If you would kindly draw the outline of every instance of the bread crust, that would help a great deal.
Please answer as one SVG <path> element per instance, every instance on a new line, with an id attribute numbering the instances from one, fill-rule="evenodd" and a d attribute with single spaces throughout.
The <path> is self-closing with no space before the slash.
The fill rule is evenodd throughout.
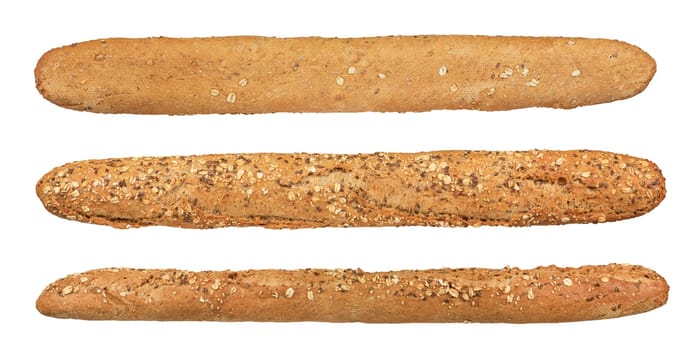
<path id="1" fill-rule="evenodd" d="M 534 151 L 517 152 L 459 151 L 442 151 L 415 153 L 338 154 L 268 153 L 129 158 L 80 161 L 57 167 L 43 176 L 36 186 L 37 194 L 48 211 L 63 218 L 122 228 L 157 225 L 191 228 L 209 228 L 229 226 L 262 226 L 270 228 L 292 228 L 360 226 L 469 226 L 492 225 L 515 226 L 597 223 L 626 219 L 647 213 L 659 204 L 665 196 L 665 180 L 657 166 L 648 160 L 604 151 Z"/>
<path id="2" fill-rule="evenodd" d="M 192 272 L 172 269 L 98 269 L 68 276 L 49 285 L 38 298 L 35 306 L 42 314 L 53 317 L 99 320 L 214 321 L 303 321 L 392 323 L 425 322 L 436 323 L 453 322 L 528 323 L 583 321 L 619 317 L 648 311 L 666 304 L 669 289 L 665 280 L 655 272 L 640 266 L 611 264 L 602 266 L 583 266 L 578 268 L 540 267 L 528 270 L 515 268 L 489 269 L 477 268 L 391 271 L 371 273 L 356 269 L 257 270 Z"/>
<path id="3" fill-rule="evenodd" d="M 61 107 L 103 113 L 163 114 L 210 114 L 293 112 L 402 112 L 447 109 L 502 110 L 530 107 L 571 108 L 629 98 L 644 90 L 656 71 L 656 61 L 638 47 L 617 40 L 578 38 L 444 35 L 355 38 L 284 38 L 245 36 L 202 38 L 114 38 L 82 42 L 48 51 L 39 60 L 35 70 L 36 87 L 45 98 Z"/>

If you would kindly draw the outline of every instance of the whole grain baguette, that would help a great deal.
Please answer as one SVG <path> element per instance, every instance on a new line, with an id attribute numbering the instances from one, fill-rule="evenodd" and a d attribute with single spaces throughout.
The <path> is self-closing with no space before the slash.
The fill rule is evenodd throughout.
<path id="1" fill-rule="evenodd" d="M 440 151 L 419 153 L 331 154 L 290 154 L 270 153 L 131 158 L 79 161 L 58 167 L 46 174 L 36 185 L 37 195 L 52 214 L 69 219 L 123 228 L 153 225 L 199 228 L 254 225 L 272 228 L 298 228 L 336 226 L 402 226 L 406 225 L 461 226 L 497 225 L 512 226 L 545 225 L 615 221 L 642 215 L 657 206 L 665 196 L 664 177 L 654 163 L 640 158 L 607 152 L 583 151 L 528 151 L 522 152 Z"/>
<path id="2" fill-rule="evenodd" d="M 117 38 L 88 41 L 51 50 L 42 56 L 35 69 L 36 86 L 43 96 L 55 104 L 72 109 L 106 113 L 171 114 L 302 112 L 357 112 L 364 111 L 401 112 L 445 109 L 505 110 L 528 107 L 571 108 L 628 98 L 643 91 L 655 73 L 655 60 L 639 48 L 620 41 L 600 39 L 545 37 L 432 36 L 434 35 L 354 38 L 283 38 L 247 36 L 202 38 Z"/>
<path id="3" fill-rule="evenodd" d="M 35 306 L 42 314 L 53 317 L 96 320 L 221 321 L 309 321 L 386 323 L 429 322 L 434 323 L 451 322 L 530 323 L 579 321 L 612 318 L 645 312 L 666 304 L 669 288 L 664 279 L 652 270 L 639 266 L 611 264 L 603 266 L 585 266 L 578 268 L 539 267 L 531 270 L 521 270 L 516 268 L 488 269 L 481 268 L 457 269 L 411 270 L 370 273 L 359 269 L 331 270 L 314 269 L 296 270 L 262 270 L 193 272 L 170 269 L 101 269 L 68 276 L 49 285 L 38 298 Z"/>

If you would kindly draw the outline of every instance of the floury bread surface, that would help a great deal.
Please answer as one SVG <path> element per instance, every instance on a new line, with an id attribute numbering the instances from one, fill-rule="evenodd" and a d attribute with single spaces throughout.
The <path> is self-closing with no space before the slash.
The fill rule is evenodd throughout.
<path id="1" fill-rule="evenodd" d="M 262 270 L 193 272 L 178 270 L 101 269 L 68 276 L 49 285 L 37 300 L 37 309 L 46 316 L 95 320 L 301 321 L 391 323 L 408 322 L 489 322 L 512 323 L 561 322 L 603 319 L 642 313 L 666 304 L 669 288 L 664 279 L 652 270 L 640 266 L 611 264 L 603 266 L 585 266 L 578 268 L 539 267 L 528 271 L 515 268 L 493 269 L 474 268 L 466 269 L 410 270 L 372 273 L 358 269 L 332 270 L 315 269 L 297 270 Z"/>
<path id="2" fill-rule="evenodd" d="M 635 217 L 648 212 L 658 205 L 665 196 L 664 178 L 655 164 L 647 160 L 626 155 L 597 151 L 535 151 L 513 152 L 461 151 L 437 151 L 420 153 L 330 154 L 290 154 L 268 153 L 87 160 L 67 164 L 51 170 L 37 183 L 37 193 L 46 208 L 55 215 L 69 219 L 123 228 L 156 225 L 196 228 L 209 228 L 229 226 L 262 226 L 272 228 L 294 228 L 340 226 L 403 226 L 407 225 L 460 226 L 498 225 L 511 226 L 547 225 L 574 223 L 598 223 Z"/>
<path id="3" fill-rule="evenodd" d="M 37 88 L 45 98 L 58 105 L 72 109 L 106 113 L 171 114 L 302 112 L 359 112 L 364 111 L 401 112 L 449 109 L 505 110 L 529 107 L 571 108 L 629 98 L 644 90 L 656 71 L 655 61 L 638 47 L 620 41 L 601 39 L 543 37 L 438 36 L 429 35 L 357 38 L 281 38 L 245 36 L 202 38 L 150 38 L 132 39 L 116 38 L 83 42 L 51 50 L 39 60 L 35 72 Z"/>

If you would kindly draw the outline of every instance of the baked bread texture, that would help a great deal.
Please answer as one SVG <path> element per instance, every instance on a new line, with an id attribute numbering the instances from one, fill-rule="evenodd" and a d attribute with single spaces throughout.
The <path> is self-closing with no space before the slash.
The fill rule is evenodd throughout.
<path id="1" fill-rule="evenodd" d="M 161 114 L 175 115 L 292 112 L 402 112 L 447 109 L 502 110 L 530 107 L 571 108 L 629 98 L 644 90 L 657 70 L 654 59 L 637 47 L 620 41 L 588 38 L 439 35 L 355 38 L 284 38 L 243 36 L 200 38 L 114 38 L 82 42 L 48 51 L 38 62 L 35 71 L 36 87 L 45 98 L 61 107 L 104 113 Z"/>
<path id="2" fill-rule="evenodd" d="M 80 161 L 57 167 L 43 176 L 36 186 L 37 194 L 49 212 L 64 218 L 122 228 L 157 225 L 191 228 L 209 228 L 229 226 L 262 226 L 270 228 L 295 228 L 359 226 L 472 226 L 489 225 L 520 226 L 577 223 L 598 223 L 635 217 L 650 211 L 662 201 L 665 195 L 664 177 L 658 167 L 650 161 L 626 155 L 600 151 L 534 151 L 513 152 L 487 151 L 441 151 L 417 153 L 335 154 L 268 153 L 129 158 Z"/>
<path id="3" fill-rule="evenodd" d="M 585 266 L 577 268 L 542 267 L 526 270 L 515 268 L 492 269 L 476 268 L 366 272 L 359 269 L 337 269 L 216 271 L 194 272 L 171 269 L 101 269 L 68 276 L 49 285 L 38 298 L 36 306 L 41 313 L 50 317 L 96 320 L 217 321 L 307 321 L 389 323 L 428 322 L 433 323 L 454 322 L 527 323 L 583 321 L 618 317 L 640 313 L 654 309 L 666 303 L 669 288 L 664 279 L 652 270 L 640 266 L 612 264 L 603 266 Z"/>

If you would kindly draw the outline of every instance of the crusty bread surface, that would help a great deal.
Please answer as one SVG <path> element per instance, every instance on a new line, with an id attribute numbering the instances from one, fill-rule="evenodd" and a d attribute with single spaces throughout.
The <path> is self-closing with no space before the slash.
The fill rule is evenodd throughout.
<path id="1" fill-rule="evenodd" d="M 356 38 L 285 38 L 242 36 L 202 38 L 113 38 L 83 42 L 50 50 L 41 57 L 35 69 L 36 86 L 44 97 L 55 104 L 72 109 L 106 113 L 161 114 L 217 114 L 292 112 L 403 112 L 448 109 L 503 110 L 530 107 L 571 108 L 629 98 L 644 90 L 656 71 L 656 61 L 638 47 L 617 40 L 578 38 L 444 35 Z"/>
<path id="2" fill-rule="evenodd" d="M 432 323 L 453 322 L 528 323 L 580 321 L 612 318 L 645 312 L 666 304 L 669 288 L 664 279 L 652 270 L 640 266 L 611 264 L 603 266 L 585 266 L 577 268 L 542 267 L 526 270 L 515 268 L 492 269 L 476 268 L 366 272 L 359 269 L 337 269 L 216 271 L 194 272 L 171 269 L 101 269 L 68 276 L 49 285 L 38 298 L 36 306 L 41 313 L 51 317 L 96 320 L 219 321 L 307 321 L 389 323 L 428 322 Z"/>
<path id="3" fill-rule="evenodd" d="M 648 212 L 658 205 L 665 196 L 665 181 L 660 169 L 651 161 L 626 155 L 600 151 L 511 151 L 441 151 L 417 153 L 334 154 L 268 153 L 129 158 L 78 161 L 55 168 L 42 177 L 35 189 L 47 210 L 59 217 L 122 228 L 157 225 L 191 228 L 209 228 L 229 226 L 262 226 L 272 228 L 293 228 L 359 226 L 471 226 L 488 225 L 521 226 L 578 223 L 599 223 L 635 217 Z"/>

